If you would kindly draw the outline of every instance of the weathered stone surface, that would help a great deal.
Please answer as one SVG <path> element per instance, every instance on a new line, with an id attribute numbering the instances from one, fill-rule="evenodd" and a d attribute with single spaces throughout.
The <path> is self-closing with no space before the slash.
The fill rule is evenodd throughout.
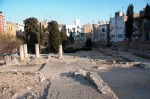
<path id="1" fill-rule="evenodd" d="M 59 58 L 63 58 L 63 50 L 62 45 L 59 45 Z"/>
<path id="2" fill-rule="evenodd" d="M 142 63 L 140 64 L 139 65 L 139 66 L 145 69 L 146 69 L 150 68 L 150 63 Z"/>
<path id="3" fill-rule="evenodd" d="M 10 59 L 12 58 L 8 55 L 5 55 L 7 56 L 4 56 L 4 62 L 12 60 Z"/>
<path id="4" fill-rule="evenodd" d="M 35 44 L 35 48 L 36 58 L 39 58 L 40 57 L 39 50 L 39 44 Z"/>
<path id="5" fill-rule="evenodd" d="M 28 59 L 28 55 L 27 44 L 24 44 L 23 47 L 24 51 L 24 55 L 25 59 Z"/>
<path id="6" fill-rule="evenodd" d="M 112 88 L 109 88 L 107 84 L 103 82 L 103 81 L 99 76 L 98 74 L 94 72 L 95 73 L 88 71 L 87 71 L 82 68 L 81 68 L 76 72 L 73 73 L 76 75 L 80 75 L 84 76 L 90 80 L 90 81 L 96 85 L 98 90 L 103 94 L 107 94 L 111 95 L 112 99 L 118 99 L 118 98 L 115 94 L 111 89 Z"/>
<path id="7" fill-rule="evenodd" d="M 49 53 L 47 59 L 51 59 L 51 55 Z"/>
<path id="8" fill-rule="evenodd" d="M 17 60 L 18 57 L 13 55 L 12 57 L 11 55 L 11 60 Z"/>
<path id="9" fill-rule="evenodd" d="M 11 57 L 8 55 L 4 56 L 4 57 L 3 61 L 4 59 L 4 64 L 9 65 L 10 60 L 11 62 Z"/>
<path id="10" fill-rule="evenodd" d="M 24 52 L 23 45 L 21 45 L 19 46 L 20 56 L 20 60 L 24 60 Z"/>

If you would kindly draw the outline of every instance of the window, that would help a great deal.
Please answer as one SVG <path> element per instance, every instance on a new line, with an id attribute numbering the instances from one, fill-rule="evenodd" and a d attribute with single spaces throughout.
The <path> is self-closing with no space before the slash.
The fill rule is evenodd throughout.
<path id="1" fill-rule="evenodd" d="M 118 38 L 123 38 L 123 34 L 118 34 Z"/>
<path id="2" fill-rule="evenodd" d="M 81 33 L 81 37 L 84 37 L 84 33 Z"/>
<path id="3" fill-rule="evenodd" d="M 75 28 L 72 28 L 73 32 L 75 32 Z"/>
<path id="4" fill-rule="evenodd" d="M 105 29 L 103 27 L 102 32 L 105 32 Z"/>

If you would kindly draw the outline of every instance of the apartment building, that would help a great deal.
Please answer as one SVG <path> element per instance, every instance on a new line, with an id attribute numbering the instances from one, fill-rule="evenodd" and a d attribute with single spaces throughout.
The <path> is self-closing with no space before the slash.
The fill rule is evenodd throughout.
<path id="1" fill-rule="evenodd" d="M 150 19 L 144 17 L 145 9 L 142 10 L 144 11 L 140 11 L 140 20 L 141 18 L 140 23 L 140 40 L 145 41 L 150 40 Z"/>
<path id="2" fill-rule="evenodd" d="M 92 33 L 91 35 L 92 31 L 91 33 L 92 29 L 92 25 L 88 23 L 89 24 L 86 24 L 82 26 L 84 31 L 82 32 L 85 33 L 85 40 L 88 39 L 92 39 Z"/>
<path id="3" fill-rule="evenodd" d="M 103 43 L 108 43 L 110 38 L 109 33 L 110 35 L 110 26 L 108 22 L 107 21 L 105 25 L 104 23 L 100 25 L 99 25 L 98 29 L 99 35 L 99 41 Z"/>
<path id="4" fill-rule="evenodd" d="M 92 35 L 92 41 L 98 41 L 99 40 L 99 36 L 98 29 L 99 25 L 97 24 L 92 24 L 91 37 Z"/>
<path id="5" fill-rule="evenodd" d="M 17 37 L 21 37 L 25 34 L 23 34 L 24 30 L 24 24 L 18 23 L 15 24 L 16 35 Z"/>
<path id="6" fill-rule="evenodd" d="M 16 28 L 14 23 L 10 22 L 6 22 L 6 31 L 7 35 L 12 36 L 14 36 L 15 38 L 16 34 Z"/>
<path id="7" fill-rule="evenodd" d="M 42 29 L 47 28 L 47 22 L 44 18 L 44 20 L 40 22 L 40 28 Z"/>
<path id="8" fill-rule="evenodd" d="M 139 39 L 140 33 L 140 15 L 141 14 L 137 13 L 132 16 L 134 16 L 133 29 L 133 34 L 132 39 L 135 40 L 133 39 L 138 40 Z"/>
<path id="9" fill-rule="evenodd" d="M 80 40 L 81 38 L 81 32 L 82 26 L 80 24 L 80 20 L 78 19 L 76 19 L 74 25 L 66 25 L 64 26 L 66 35 L 69 37 L 71 33 L 72 33 L 72 34 L 74 38 L 74 40 Z"/>
<path id="10" fill-rule="evenodd" d="M 110 42 L 113 43 L 120 41 L 123 41 L 125 38 L 125 23 L 127 19 L 127 15 L 126 17 L 122 12 L 117 12 L 116 11 L 115 16 L 116 17 L 110 18 Z"/>
<path id="11" fill-rule="evenodd" d="M 4 34 L 5 30 L 6 32 L 5 21 L 5 17 L 4 12 L 3 14 L 0 10 L 0 35 Z"/>

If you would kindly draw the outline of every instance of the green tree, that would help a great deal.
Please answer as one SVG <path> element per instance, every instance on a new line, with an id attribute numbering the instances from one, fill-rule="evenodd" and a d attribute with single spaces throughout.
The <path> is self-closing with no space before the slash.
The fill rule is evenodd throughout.
<path id="1" fill-rule="evenodd" d="M 32 53 L 35 53 L 35 44 L 39 43 L 38 44 L 40 43 L 40 36 L 39 29 L 38 20 L 36 18 L 32 17 L 33 18 L 29 18 L 25 20 L 24 19 L 24 24 L 25 24 L 24 28 L 25 32 L 24 30 L 25 36 L 24 38 L 26 43 L 27 43 L 28 47 L 28 51 Z"/>
<path id="2" fill-rule="evenodd" d="M 147 22 L 149 22 L 150 20 L 150 7 L 148 3 L 145 8 L 144 17 Z M 148 23 L 145 23 L 144 26 L 146 34 L 146 36 L 145 40 L 149 40 L 149 35 L 150 35 L 148 31 L 149 30 L 149 26 Z"/>
<path id="3" fill-rule="evenodd" d="M 127 20 L 125 24 L 126 28 L 126 32 L 125 35 L 128 39 L 129 43 L 132 39 L 133 31 L 133 27 L 134 17 L 133 16 L 134 12 L 134 8 L 133 4 L 129 4 L 126 15 L 127 15 Z"/>
<path id="4" fill-rule="evenodd" d="M 48 23 L 49 39 L 49 43 L 50 51 L 54 53 L 58 53 L 59 49 L 59 46 L 61 43 L 60 33 L 58 27 L 58 23 L 56 21 L 52 21 Z"/>
<path id="5" fill-rule="evenodd" d="M 42 30 L 40 43 L 41 43 L 42 46 L 47 46 L 49 43 L 49 33 L 47 28 L 46 28 Z"/>
<path id="6" fill-rule="evenodd" d="M 60 31 L 60 35 L 63 48 L 63 50 L 66 46 L 68 38 L 66 34 L 67 33 L 61 32 Z"/>
<path id="7" fill-rule="evenodd" d="M 71 44 L 74 44 L 74 40 L 73 33 L 71 31 L 70 34 L 69 39 Z"/>
<path id="8" fill-rule="evenodd" d="M 145 10 L 144 17 L 148 19 L 150 19 L 150 5 L 148 3 L 145 8 Z"/>
<path id="9" fill-rule="evenodd" d="M 92 48 L 93 42 L 92 44 L 92 40 L 88 38 L 86 41 L 85 46 L 85 47 Z"/>

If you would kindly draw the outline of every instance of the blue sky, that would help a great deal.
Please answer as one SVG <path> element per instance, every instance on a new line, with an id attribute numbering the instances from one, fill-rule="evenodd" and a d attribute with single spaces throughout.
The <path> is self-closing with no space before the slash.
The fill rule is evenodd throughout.
<path id="1" fill-rule="evenodd" d="M 129 3 L 132 3 L 134 6 L 134 12 L 137 13 L 146 6 L 147 2 L 148 3 L 150 4 L 150 0 L 0 0 L 0 11 L 4 12 L 6 16 L 6 21 L 16 22 L 23 23 L 23 20 L 29 17 L 35 17 L 40 21 L 46 19 L 50 21 L 51 20 L 55 20 L 60 24 L 73 24 L 75 19 L 80 19 L 81 24 L 92 23 L 94 19 L 94 23 L 97 23 L 97 21 L 103 19 L 106 21 L 108 21 L 110 17 L 110 14 L 113 18 L 114 17 L 114 13 L 119 10 L 120 11 L 126 12 Z"/>

